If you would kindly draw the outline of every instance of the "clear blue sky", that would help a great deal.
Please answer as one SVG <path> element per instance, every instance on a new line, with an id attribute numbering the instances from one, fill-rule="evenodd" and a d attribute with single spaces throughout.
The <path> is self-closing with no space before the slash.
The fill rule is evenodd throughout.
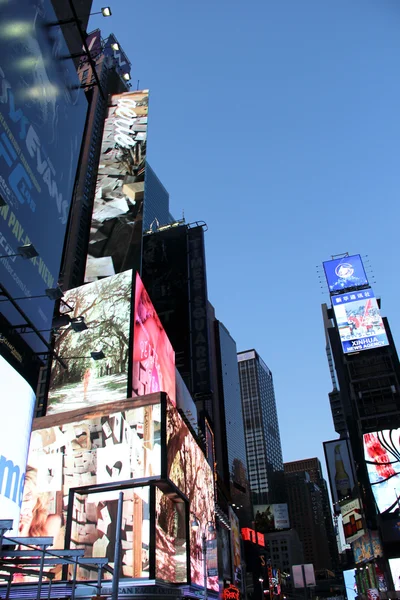
<path id="1" fill-rule="evenodd" d="M 114 15 L 108 19 L 94 17 L 88 30 L 100 26 L 104 37 L 113 31 L 132 63 L 132 83 L 150 89 L 148 160 L 170 193 L 172 213 L 180 219 L 183 209 L 187 222 L 204 220 L 210 229 L 206 235 L 209 297 L 219 316 L 236 340 L 239 350 L 255 347 L 273 372 L 284 457 L 285 461 L 323 455 L 322 441 L 335 437 L 327 394 L 331 389 L 320 306 L 329 297 L 320 288 L 316 266 L 334 254 L 347 252 L 368 255 L 376 279 L 375 292 L 382 297 L 383 314 L 389 317 L 395 340 L 400 340 L 399 290 L 400 94 L 400 0 L 172 0 L 109 0 Z M 93 11 L 108 3 L 94 0 Z"/>

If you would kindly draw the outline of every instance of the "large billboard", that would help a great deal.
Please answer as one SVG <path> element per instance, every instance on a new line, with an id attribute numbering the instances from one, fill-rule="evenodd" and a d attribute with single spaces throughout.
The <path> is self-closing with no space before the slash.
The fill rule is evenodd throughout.
<path id="1" fill-rule="evenodd" d="M 173 404 L 176 406 L 175 353 L 154 307 L 139 275 L 136 274 L 134 311 L 133 328 L 133 357 L 132 396 L 140 396 L 161 391 L 166 392 Z"/>
<path id="2" fill-rule="evenodd" d="M 110 34 L 105 42 L 103 51 L 105 56 L 109 56 L 114 59 L 114 63 L 117 71 L 121 76 L 130 75 L 131 68 L 131 64 L 125 53 L 123 51 L 118 41 L 113 34 Z M 118 51 L 116 48 L 118 45 Z"/>
<path id="3" fill-rule="evenodd" d="M 77 411 L 65 413 L 62 425 L 58 415 L 45 417 L 35 421 L 31 438 L 19 529 L 20 536 L 54 536 L 54 548 L 64 548 L 70 489 L 133 480 L 161 476 L 161 404 L 152 404 L 133 407 L 128 401 L 102 406 L 86 414 L 82 410 L 78 418 Z M 113 562 L 115 538 L 115 523 L 119 490 L 95 490 L 94 492 L 75 494 L 71 538 L 71 544 L 85 549 L 85 557 L 106 556 Z M 122 537 L 123 562 L 123 575 L 127 577 L 149 577 L 149 495 L 147 487 L 129 489 L 124 491 L 124 513 Z M 89 573 L 80 572 L 79 577 L 90 578 Z"/>
<path id="4" fill-rule="evenodd" d="M 365 534 L 364 522 L 362 514 L 361 505 L 359 499 L 355 499 L 341 506 L 342 522 L 346 543 L 350 544 Z"/>
<path id="5" fill-rule="evenodd" d="M 128 398 L 128 380 L 130 325 L 132 285 L 132 270 L 70 290 L 64 294 L 64 311 L 73 319 L 83 319 L 87 329 L 75 332 L 70 326 L 60 330 L 55 342 L 55 350 L 65 361 L 69 369 L 64 369 L 57 361 L 53 362 L 48 400 L 48 413 L 52 413 L 87 407 L 105 402 Z M 90 356 L 93 351 L 102 351 L 105 356 L 103 360 L 95 360 Z"/>
<path id="6" fill-rule="evenodd" d="M 368 281 L 360 255 L 352 255 L 324 262 L 323 265 L 330 293 L 335 293 L 368 285 Z"/>
<path id="7" fill-rule="evenodd" d="M 332 302 L 343 351 L 346 354 L 385 346 L 389 344 L 384 325 L 380 314 L 378 305 L 371 287 L 365 290 L 332 296 Z"/>
<path id="8" fill-rule="evenodd" d="M 351 569 L 349 570 L 343 571 L 344 582 L 346 590 L 347 600 L 356 600 L 358 594 L 356 578 L 356 569 Z"/>
<path id="9" fill-rule="evenodd" d="M 255 519 L 255 525 L 257 530 L 265 533 L 277 530 L 290 528 L 290 524 L 288 510 L 288 505 L 285 503 L 278 503 L 280 504 L 260 505 L 254 505 Z"/>
<path id="10" fill-rule="evenodd" d="M 84 281 L 89 282 L 131 269 L 140 270 L 146 155 L 148 100 L 148 90 L 123 93 L 111 96 L 110 105 L 104 127 L 89 241 L 88 256 Z"/>
<path id="11" fill-rule="evenodd" d="M 215 527 L 215 507 L 213 474 L 205 456 L 195 440 L 189 429 L 176 409 L 172 404 L 168 402 L 167 417 L 167 476 L 187 497 L 189 501 L 190 518 L 191 522 L 196 518 L 200 525 L 198 529 L 191 528 L 190 535 L 190 548 L 191 582 L 203 586 L 202 537 L 204 533 L 210 542 L 216 534 L 208 531 L 211 524 Z M 207 588 L 218 591 L 218 576 L 207 576 Z"/>
<path id="12" fill-rule="evenodd" d="M 23 378 L 4 358 L 0 355 L 0 396 L 6 411 L 0 425 L 0 513 L 2 519 L 12 519 L 14 523 L 13 535 L 18 535 L 18 524 L 24 484 L 27 457 L 35 400 L 35 395 L 31 387 Z"/>
<path id="13" fill-rule="evenodd" d="M 393 559 L 389 559 L 389 565 L 391 572 L 392 577 L 394 586 L 394 589 L 399 592 L 400 592 L 400 558 L 391 558 Z"/>
<path id="14" fill-rule="evenodd" d="M 348 440 L 344 439 L 340 439 L 324 442 L 324 447 L 326 463 L 328 472 L 333 504 L 336 513 L 340 513 L 340 506 L 350 500 L 356 492 L 357 487 L 353 473 L 352 462 Z"/>
<path id="15" fill-rule="evenodd" d="M 355 564 L 358 564 L 366 562 L 378 557 L 383 556 L 383 550 L 378 531 L 367 530 L 366 533 L 351 544 L 353 552 L 354 560 Z"/>
<path id="16" fill-rule="evenodd" d="M 171 498 L 169 494 L 164 492 L 160 489 L 156 487 L 156 578 L 171 583 L 182 583 L 188 581 L 187 565 L 186 514 L 185 503 L 177 501 L 177 497 Z"/>
<path id="17" fill-rule="evenodd" d="M 374 496 L 376 504 L 380 513 L 388 513 L 397 511 L 400 507 L 400 428 L 397 429 L 387 430 L 364 434 L 363 438 L 364 446 L 364 456 L 367 468 L 369 479 Z"/>
<path id="18" fill-rule="evenodd" d="M 46 23 L 57 21 L 51 1 L 10 0 L 1 6 L 0 43 L 0 255 L 18 254 L 18 247 L 32 243 L 39 256 L 29 260 L 13 257 L 0 259 L 0 280 L 11 296 L 25 299 L 19 302 L 21 308 L 39 330 L 51 329 L 54 303 L 45 296 L 45 289 L 57 287 L 61 257 L 87 108 L 87 104 L 72 60 L 59 60 L 69 54 L 60 27 L 46 27 Z M 8 302 L 2 302 L 1 313 L 14 324 L 21 324 L 21 318 Z M 46 347 L 34 334 L 25 338 L 35 350 L 45 351 Z"/>

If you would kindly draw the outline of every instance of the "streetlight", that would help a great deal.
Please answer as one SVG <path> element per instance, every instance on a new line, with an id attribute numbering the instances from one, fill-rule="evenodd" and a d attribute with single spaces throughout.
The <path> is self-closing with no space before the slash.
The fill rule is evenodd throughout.
<path id="1" fill-rule="evenodd" d="M 206 526 L 206 529 L 202 533 L 202 544 L 203 566 L 203 571 L 204 593 L 204 600 L 207 600 L 208 596 L 207 581 L 207 533 L 215 533 L 215 528 L 213 522 L 209 521 Z M 200 527 L 200 523 L 195 515 L 191 525 L 193 531 L 197 531 Z"/>

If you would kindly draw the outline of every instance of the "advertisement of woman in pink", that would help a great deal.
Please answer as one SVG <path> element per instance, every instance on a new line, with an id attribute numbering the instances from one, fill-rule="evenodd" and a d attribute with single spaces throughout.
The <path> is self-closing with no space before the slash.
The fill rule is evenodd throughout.
<path id="1" fill-rule="evenodd" d="M 156 392 L 162 391 L 167 393 L 172 403 L 176 406 L 175 353 L 146 290 L 138 274 L 136 274 L 134 318 L 133 376 L 132 381 L 133 396 L 140 396 Z"/>

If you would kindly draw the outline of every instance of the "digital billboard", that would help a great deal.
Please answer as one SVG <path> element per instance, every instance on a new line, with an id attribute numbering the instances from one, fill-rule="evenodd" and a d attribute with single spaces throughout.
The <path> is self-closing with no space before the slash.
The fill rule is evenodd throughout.
<path id="1" fill-rule="evenodd" d="M 148 101 L 149 97 L 148 90 L 123 93 L 111 96 L 111 102 L 105 122 L 98 171 L 94 204 L 91 224 L 85 281 L 89 282 L 131 269 L 139 271 L 141 258 L 143 208 L 145 180 Z"/>
<path id="2" fill-rule="evenodd" d="M 271 532 L 280 529 L 286 529 L 290 528 L 290 525 L 288 511 L 288 507 L 286 503 L 279 503 L 281 504 L 259 505 L 254 505 L 256 530 L 263 532 Z"/>
<path id="3" fill-rule="evenodd" d="M 39 330 L 51 329 L 54 303 L 45 296 L 45 289 L 57 287 L 61 258 L 88 103 L 81 89 L 73 60 L 60 60 L 61 56 L 70 55 L 60 27 L 46 27 L 47 23 L 57 20 L 50 0 L 35 3 L 30 0 L 10 0 L 1 6 L 0 43 L 0 169 L 0 255 L 12 255 L 18 253 L 18 247 L 31 243 L 38 253 L 37 257 L 25 261 L 20 256 L 0 259 L 0 280 L 13 298 L 25 298 L 18 304 Z M 9 302 L 2 302 L 1 311 L 12 324 L 21 324 L 21 318 Z M 37 352 L 47 349 L 36 335 L 28 335 L 26 340 Z M 43 332 L 43 336 L 49 338 L 49 333 Z"/>
<path id="4" fill-rule="evenodd" d="M 131 302 L 132 288 L 132 270 L 70 290 L 64 294 L 64 309 L 71 318 L 83 318 L 87 329 L 77 332 L 68 327 L 61 330 L 55 341 L 55 350 L 66 362 L 68 369 L 64 369 L 58 362 L 53 361 L 48 399 L 48 414 L 86 407 L 128 397 L 128 374 Z M 102 350 L 106 358 L 100 360 L 91 359 L 91 352 Z"/>
<path id="5" fill-rule="evenodd" d="M 231 529 L 231 540 L 232 552 L 233 570 L 235 582 L 238 571 L 241 567 L 241 553 L 240 530 L 240 525 L 239 520 L 237 516 L 231 507 L 229 507 L 229 518 Z"/>
<path id="6" fill-rule="evenodd" d="M 392 577 L 393 581 L 395 591 L 400 591 L 400 558 L 391 558 L 393 559 L 389 559 L 389 565 L 391 572 Z"/>
<path id="7" fill-rule="evenodd" d="M 197 529 L 191 527 L 190 534 L 190 548 L 191 582 L 203 586 L 202 536 L 204 532 L 210 541 L 215 534 L 208 532 L 210 522 L 215 528 L 215 507 L 213 474 L 205 456 L 195 440 L 189 429 L 172 403 L 168 402 L 167 413 L 167 476 L 187 497 L 189 501 L 190 521 L 195 517 L 201 526 Z M 218 592 L 218 576 L 207 576 L 207 587 Z"/>
<path id="8" fill-rule="evenodd" d="M 353 472 L 351 455 L 348 440 L 344 439 L 339 439 L 330 441 L 324 442 L 324 447 L 326 463 L 328 472 L 333 504 L 336 513 L 340 513 L 340 505 L 345 503 L 352 498 L 356 490 L 356 484 Z"/>
<path id="9" fill-rule="evenodd" d="M 136 275 L 133 329 L 134 329 L 132 390 L 132 396 L 140 396 L 161 391 L 166 392 L 172 403 L 176 406 L 175 353 L 153 305 L 139 275 Z"/>
<path id="10" fill-rule="evenodd" d="M 26 465 L 33 413 L 35 405 L 35 394 L 30 386 L 23 378 L 4 358 L 0 355 L 0 396 L 6 409 L 6 418 L 1 419 L 0 434 L 0 513 L 2 519 L 12 519 L 14 523 L 12 534 L 18 535 L 18 526 L 25 476 Z"/>
<path id="11" fill-rule="evenodd" d="M 400 506 L 400 428 L 397 429 L 387 430 L 364 434 L 363 438 L 364 450 L 364 456 L 367 468 L 369 479 L 374 496 L 376 504 L 380 513 L 390 513 L 398 510 Z"/>
<path id="12" fill-rule="evenodd" d="M 323 265 L 329 289 L 331 293 L 341 292 L 350 289 L 368 285 L 368 281 L 360 255 L 352 255 L 324 262 Z"/>
<path id="13" fill-rule="evenodd" d="M 383 550 L 378 531 L 367 530 L 367 532 L 361 537 L 356 540 L 351 544 L 355 563 L 357 564 L 365 562 L 383 555 Z"/>
<path id="14" fill-rule="evenodd" d="M 48 416 L 35 420 L 30 446 L 19 528 L 19 536 L 54 536 L 54 548 L 64 548 L 69 493 L 69 489 L 139 479 L 161 475 L 161 404 L 155 404 L 133 407 L 131 402 L 125 401 L 106 405 L 83 412 L 78 419 L 75 411 L 63 414 L 63 424 L 59 424 L 60 416 Z M 82 497 L 75 494 L 71 543 L 85 548 L 85 556 L 106 556 L 112 560 L 114 542 L 113 525 L 115 521 L 119 490 L 99 490 Z M 125 576 L 148 576 L 149 513 L 147 488 L 136 488 L 131 492 L 124 490 L 123 537 L 123 572 Z M 142 542 L 138 545 L 133 542 L 142 531 Z M 136 507 L 140 498 L 140 508 Z"/>
<path id="15" fill-rule="evenodd" d="M 349 570 L 343 571 L 344 581 L 345 586 L 346 590 L 347 600 L 355 600 L 358 595 L 357 585 L 356 578 L 356 569 L 351 569 Z"/>
<path id="16" fill-rule="evenodd" d="M 187 566 L 186 539 L 186 515 L 185 504 L 182 502 L 177 502 L 177 498 L 172 498 L 160 489 L 156 487 L 156 578 L 171 583 L 182 583 L 188 581 Z"/>
<path id="17" fill-rule="evenodd" d="M 378 305 L 371 288 L 360 291 L 332 296 L 332 302 L 344 354 L 381 347 L 389 344 L 384 325 L 380 314 Z"/>
<path id="18" fill-rule="evenodd" d="M 360 501 L 356 499 L 341 506 L 342 521 L 345 539 L 346 543 L 350 544 L 365 534 L 364 523 L 362 516 Z"/>

